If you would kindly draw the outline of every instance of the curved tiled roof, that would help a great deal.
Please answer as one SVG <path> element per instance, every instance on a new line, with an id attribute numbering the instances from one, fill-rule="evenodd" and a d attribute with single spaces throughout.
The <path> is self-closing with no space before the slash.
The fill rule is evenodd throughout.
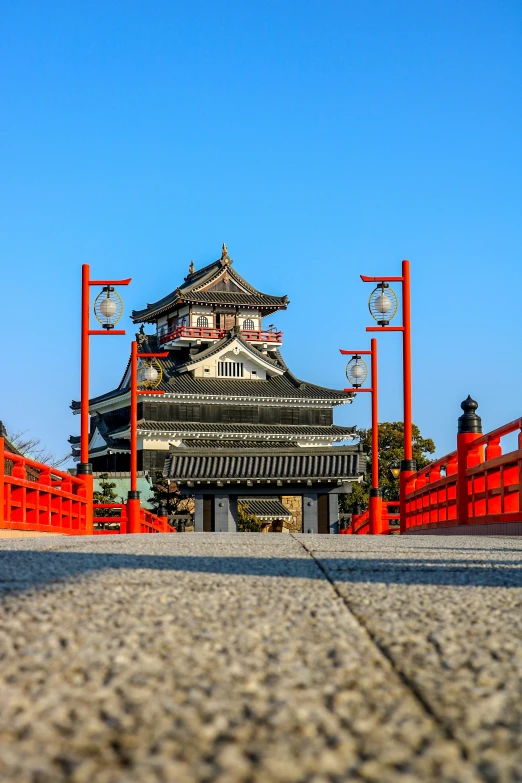
<path id="1" fill-rule="evenodd" d="M 141 419 L 138 423 L 139 432 L 176 433 L 197 433 L 210 436 L 224 434 L 231 436 L 249 436 L 254 435 L 278 437 L 283 436 L 289 436 L 293 439 L 302 440 L 308 437 L 312 438 L 323 437 L 330 440 L 351 439 L 355 436 L 356 428 L 336 425 L 298 425 L 270 424 L 212 423 L 188 421 L 184 422 L 172 422 L 152 421 Z M 115 436 L 128 431 L 130 425 L 126 424 L 119 428 L 112 431 L 111 436 Z"/>
<path id="2" fill-rule="evenodd" d="M 238 500 L 238 504 L 244 511 L 261 519 L 292 519 L 292 515 L 279 499 L 275 497 L 273 498 L 267 497 L 261 498 L 251 497 L 243 497 Z"/>
<path id="3" fill-rule="evenodd" d="M 228 448 L 236 450 L 239 448 L 243 449 L 275 449 L 292 448 L 297 447 L 297 443 L 292 441 L 248 440 L 220 440 L 218 442 L 220 450 Z M 190 448 L 216 448 L 216 440 L 206 440 L 199 438 L 196 439 L 184 438 L 182 442 L 185 447 Z"/>
<path id="4" fill-rule="evenodd" d="M 292 383 L 290 372 L 265 380 L 258 379 L 254 380 L 226 378 L 195 378 L 189 372 L 169 377 L 166 365 L 168 360 L 164 360 L 164 379 L 158 388 L 169 394 L 174 394 L 183 397 L 197 397 L 201 399 L 216 397 L 262 399 L 274 399 L 302 401 L 307 399 L 314 400 L 323 400 L 329 404 L 339 404 L 352 402 L 354 397 L 352 392 L 327 388 L 296 379 Z M 118 388 L 90 400 L 90 407 L 128 393 L 128 388 Z M 73 401 L 70 408 L 77 411 L 81 405 L 78 401 Z"/>
<path id="5" fill-rule="evenodd" d="M 180 297 L 186 302 L 220 304 L 232 304 L 240 306 L 261 307 L 270 307 L 274 305 L 278 307 L 286 307 L 288 301 L 286 296 L 281 297 L 264 294 L 260 292 L 253 294 L 238 292 L 227 292 L 210 290 L 200 292 L 196 291 L 184 294 Z"/>
<path id="6" fill-rule="evenodd" d="M 304 480 L 339 479 L 354 480 L 365 471 L 366 456 L 355 447 L 331 447 L 327 449 L 307 449 L 299 448 L 274 454 L 252 454 L 241 452 L 231 454 L 215 448 L 208 452 L 179 449 L 173 450 L 166 461 L 164 471 L 166 476 L 177 481 L 236 479 L 297 479 Z"/>
<path id="7" fill-rule="evenodd" d="M 230 266 L 232 262 L 227 256 L 227 260 L 222 258 L 203 268 L 187 276 L 182 285 L 164 297 L 153 303 L 148 303 L 146 307 L 132 312 L 132 318 L 134 323 L 154 321 L 180 301 L 196 303 L 227 304 L 250 307 L 270 308 L 272 313 L 278 309 L 285 309 L 289 302 L 287 296 L 274 296 L 262 293 L 254 288 Z M 233 281 L 241 288 L 247 288 L 246 292 L 236 291 L 200 290 L 210 284 L 214 278 L 218 278 L 225 268 Z"/>

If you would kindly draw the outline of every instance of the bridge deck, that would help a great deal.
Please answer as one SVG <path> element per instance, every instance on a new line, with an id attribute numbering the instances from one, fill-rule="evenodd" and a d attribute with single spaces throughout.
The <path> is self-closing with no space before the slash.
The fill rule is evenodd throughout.
<path id="1" fill-rule="evenodd" d="M 522 781 L 522 540 L 513 538 L 451 538 L 188 534 L 172 535 L 2 540 L 0 544 L 0 695 L 0 779 L 5 783 L 132 783 L 215 781 L 219 783 L 340 783 L 344 781 Z"/>

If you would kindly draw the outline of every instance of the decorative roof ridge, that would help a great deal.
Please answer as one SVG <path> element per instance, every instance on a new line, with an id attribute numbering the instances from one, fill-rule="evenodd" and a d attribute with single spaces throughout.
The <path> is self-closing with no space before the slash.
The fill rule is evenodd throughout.
<path id="1" fill-rule="evenodd" d="M 209 433 L 232 433 L 237 432 L 256 435 L 261 430 L 267 435 L 278 433 L 282 433 L 298 439 L 303 436 L 310 435 L 311 429 L 317 436 L 356 435 L 356 426 L 351 426 L 332 424 L 321 425 L 317 424 L 261 424 L 257 423 L 188 421 L 156 421 L 152 419 L 140 418 L 137 423 L 137 427 L 151 431 L 180 432 L 189 432 L 205 431 Z M 110 431 L 110 437 L 128 431 L 131 423 L 126 423 Z"/>
<path id="2" fill-rule="evenodd" d="M 119 384 L 117 388 L 118 390 L 122 390 L 125 388 L 129 388 L 129 386 L 124 387 L 123 384 L 126 376 L 131 364 L 131 356 L 129 356 L 123 375 Z"/>
<path id="3" fill-rule="evenodd" d="M 303 447 L 298 446 L 290 448 L 286 448 L 278 449 L 276 456 L 324 456 L 362 453 L 359 444 L 346 446 L 342 445 Z M 178 447 L 170 444 L 168 455 L 166 461 L 171 459 L 174 456 L 185 456 L 189 457 L 208 456 L 216 456 L 216 457 L 228 455 L 229 449 L 216 447 L 199 449 L 193 448 Z M 237 449 L 237 456 L 241 456 L 241 449 Z M 263 454 L 262 457 L 265 458 L 270 455 Z"/>
<path id="4" fill-rule="evenodd" d="M 275 355 L 278 362 L 282 368 L 286 371 L 290 372 L 288 366 L 285 361 L 283 357 L 279 348 L 276 348 L 273 352 Z"/>
<path id="5" fill-rule="evenodd" d="M 147 302 L 146 307 L 132 311 L 131 317 L 136 324 L 142 319 L 147 320 L 146 316 L 151 314 L 168 306 L 177 298 L 190 298 L 191 292 L 195 294 L 200 291 L 202 286 L 210 284 L 224 269 L 228 269 L 231 275 L 239 285 L 247 288 L 242 293 L 267 297 L 280 300 L 285 303 L 289 302 L 287 295 L 279 296 L 263 293 L 251 285 L 232 267 L 233 261 L 229 256 L 227 246 L 223 244 L 221 257 L 202 268 L 189 273 L 184 279 L 184 283 L 165 296 L 154 302 Z M 192 261 L 189 270 L 194 267 Z"/>

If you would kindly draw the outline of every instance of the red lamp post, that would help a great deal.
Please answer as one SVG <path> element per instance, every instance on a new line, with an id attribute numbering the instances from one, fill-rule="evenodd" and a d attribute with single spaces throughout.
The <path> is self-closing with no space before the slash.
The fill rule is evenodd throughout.
<path id="1" fill-rule="evenodd" d="M 379 457 L 378 434 L 378 366 L 377 339 L 371 338 L 371 350 L 359 351 L 351 351 L 340 349 L 340 354 L 353 356 L 352 360 L 348 363 L 346 373 L 348 378 L 352 383 L 352 388 L 344 391 L 366 392 L 372 394 L 372 486 L 370 491 L 369 512 L 369 522 L 370 534 L 382 534 L 382 491 L 379 487 Z M 367 368 L 363 360 L 359 361 L 363 355 L 371 355 L 371 387 L 362 389 L 362 384 L 366 380 L 368 373 Z"/>
<path id="2" fill-rule="evenodd" d="M 114 326 L 120 318 L 123 311 L 123 306 L 120 298 L 113 287 L 130 285 L 131 278 L 124 280 L 90 280 L 90 266 L 86 263 L 82 268 L 82 307 L 81 330 L 81 367 L 80 428 L 80 462 L 77 467 L 77 475 L 83 475 L 88 496 L 92 498 L 92 488 L 93 484 L 92 467 L 89 460 L 89 337 L 96 335 L 125 335 L 125 330 L 115 330 Z M 90 286 L 103 286 L 95 301 L 94 308 L 95 315 L 103 328 L 99 330 L 90 330 Z M 92 530 L 92 518 L 88 523 Z M 92 504 L 87 504 L 90 509 L 92 515 Z"/>
<path id="3" fill-rule="evenodd" d="M 405 492 L 407 479 L 416 471 L 416 464 L 412 454 L 412 413 L 411 390 L 411 333 L 410 310 L 410 265 L 408 260 L 402 260 L 402 276 L 368 276 L 360 275 L 363 282 L 378 282 L 377 286 L 370 296 L 369 303 L 370 312 L 377 322 L 379 326 L 367 327 L 365 331 L 398 331 L 403 333 L 403 385 L 404 407 L 404 458 L 401 462 L 400 483 L 400 533 L 405 532 L 406 513 Z M 402 286 L 402 326 L 389 326 L 389 323 L 396 313 L 398 308 L 397 297 L 388 284 L 392 282 L 400 282 Z"/>
<path id="4" fill-rule="evenodd" d="M 148 365 L 149 377 L 143 380 L 150 388 L 139 388 L 138 369 L 138 360 L 167 357 L 169 352 L 153 353 L 138 353 L 138 343 L 134 340 L 131 345 L 131 357 L 130 390 L 131 401 L 130 422 L 130 463 L 131 487 L 128 493 L 127 507 L 128 533 L 138 533 L 140 528 L 140 493 L 137 489 L 137 431 L 138 395 L 163 395 L 164 391 L 152 388 L 161 382 L 161 367 L 159 373 L 152 364 Z"/>

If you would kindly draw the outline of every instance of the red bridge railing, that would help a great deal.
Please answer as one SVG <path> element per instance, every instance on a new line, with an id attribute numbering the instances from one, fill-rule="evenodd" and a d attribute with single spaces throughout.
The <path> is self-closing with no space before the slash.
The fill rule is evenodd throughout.
<path id="1" fill-rule="evenodd" d="M 98 504 L 93 504 L 93 533 L 96 535 L 126 534 L 128 529 L 128 523 L 127 508 L 126 504 Z M 118 516 L 113 514 L 105 516 L 99 515 L 95 513 L 105 509 L 110 510 L 119 510 Z M 110 524 L 110 528 L 105 526 Z"/>
<path id="2" fill-rule="evenodd" d="M 72 535 L 85 535 L 92 534 L 92 490 L 83 478 L 75 477 L 49 466 L 4 450 L 4 439 L 0 437 L 0 528 Z M 6 460 L 10 466 L 6 472 Z"/>
<path id="3" fill-rule="evenodd" d="M 462 405 L 465 414 L 459 418 L 459 433 L 457 437 L 457 450 L 437 460 L 408 478 L 406 485 L 406 517 L 401 528 L 402 532 L 417 532 L 459 527 L 459 532 L 502 532 L 506 534 L 522 534 L 522 417 L 482 435 L 480 419 L 474 412 L 477 404 L 469 398 Z M 503 454 L 501 438 L 518 432 L 517 448 Z M 486 530 L 485 525 L 500 525 L 505 527 Z"/>
<path id="4" fill-rule="evenodd" d="M 93 520 L 94 524 L 94 535 L 107 535 L 132 533 L 164 533 L 177 532 L 177 530 L 169 525 L 167 517 L 158 516 L 147 509 L 140 508 L 140 514 L 138 524 L 138 529 L 131 531 L 129 527 L 129 517 L 126 504 L 93 504 L 94 511 L 101 509 L 118 509 L 120 513 L 116 516 L 94 516 Z M 110 524 L 110 528 L 105 526 Z"/>
<path id="5" fill-rule="evenodd" d="M 177 531 L 169 526 L 167 517 L 158 516 L 146 509 L 140 508 L 139 518 L 132 531 L 129 524 L 129 517 L 126 504 L 93 504 L 92 475 L 74 476 L 4 449 L 4 439 L 0 437 L 0 529 L 68 535 L 103 535 L 133 533 L 168 533 Z M 119 515 L 93 516 L 93 510 L 119 510 Z"/>
<path id="6" fill-rule="evenodd" d="M 389 535 L 399 531 L 399 501 L 383 501 L 382 510 L 383 508 L 382 519 L 383 526 L 380 534 L 385 535 Z M 339 531 L 344 534 L 353 534 L 364 535 L 370 533 L 369 509 L 367 509 L 360 514 L 353 514 L 351 523 L 347 529 Z"/>

